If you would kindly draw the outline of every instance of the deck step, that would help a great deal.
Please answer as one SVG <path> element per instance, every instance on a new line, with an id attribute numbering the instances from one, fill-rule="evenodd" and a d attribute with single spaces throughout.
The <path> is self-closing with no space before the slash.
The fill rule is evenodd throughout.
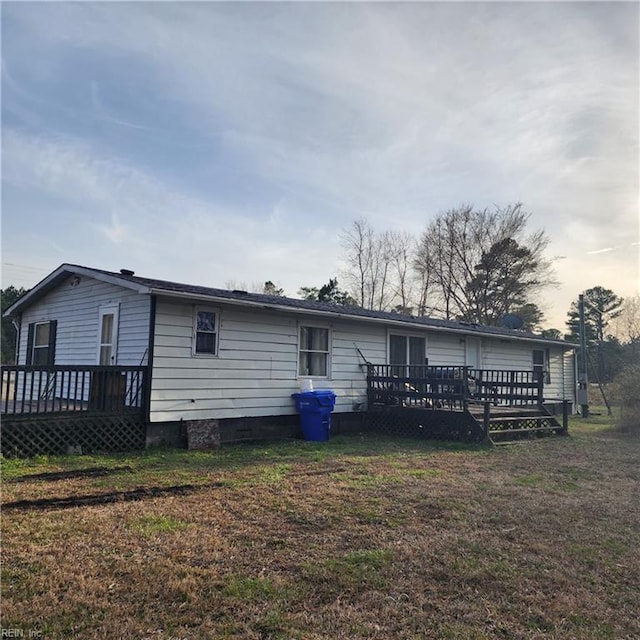
<path id="1" fill-rule="evenodd" d="M 506 423 L 510 422 L 531 421 L 535 421 L 552 420 L 553 416 L 542 414 L 538 414 L 534 415 L 523 415 L 501 416 L 490 416 L 490 423 Z"/>
<path id="2" fill-rule="evenodd" d="M 508 435 L 515 434 L 532 433 L 548 431 L 561 431 L 563 430 L 562 426 L 558 425 L 548 425 L 550 426 L 545 426 L 529 428 L 511 429 L 507 429 L 489 430 L 489 436 L 500 434 Z"/>
<path id="3" fill-rule="evenodd" d="M 549 438 L 538 438 L 534 439 L 520 439 L 497 441 L 491 441 L 492 446 L 522 445 L 530 445 L 537 442 L 538 443 L 545 442 Z"/>

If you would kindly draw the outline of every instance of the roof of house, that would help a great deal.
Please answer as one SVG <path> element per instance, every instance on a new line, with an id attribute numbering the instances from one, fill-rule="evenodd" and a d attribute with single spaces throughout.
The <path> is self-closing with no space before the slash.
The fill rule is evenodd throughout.
<path id="1" fill-rule="evenodd" d="M 377 311 L 351 306 L 235 290 L 229 290 L 174 282 L 137 276 L 132 271 L 124 270 L 114 272 L 71 264 L 63 264 L 40 282 L 5 311 L 5 316 L 15 316 L 73 275 L 90 277 L 138 291 L 142 294 L 161 295 L 199 301 L 222 302 L 238 305 L 334 317 L 359 319 L 409 327 L 469 334 L 487 335 L 515 340 L 522 340 L 557 344 L 569 348 L 577 346 L 566 341 L 549 339 L 526 331 L 481 325 L 473 323 L 407 315 L 395 312 Z"/>

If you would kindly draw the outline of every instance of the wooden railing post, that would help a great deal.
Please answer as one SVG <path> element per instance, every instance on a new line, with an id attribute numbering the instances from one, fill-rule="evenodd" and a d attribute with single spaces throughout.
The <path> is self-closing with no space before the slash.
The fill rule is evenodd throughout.
<path id="1" fill-rule="evenodd" d="M 568 435 L 569 409 L 569 401 L 565 399 L 562 404 L 562 420 L 563 434 Z"/>
<path id="2" fill-rule="evenodd" d="M 483 403 L 483 425 L 484 437 L 485 441 L 489 440 L 490 417 L 491 409 L 491 404 L 488 400 Z"/>
<path id="3" fill-rule="evenodd" d="M 537 404 L 542 407 L 544 400 L 544 377 L 543 372 L 539 371 L 540 372 L 536 372 L 537 376 Z"/>
<path id="4" fill-rule="evenodd" d="M 465 365 L 462 369 L 462 379 L 461 392 L 462 396 L 461 401 L 462 409 L 467 412 L 470 397 L 469 382 L 469 377 L 470 367 Z"/>

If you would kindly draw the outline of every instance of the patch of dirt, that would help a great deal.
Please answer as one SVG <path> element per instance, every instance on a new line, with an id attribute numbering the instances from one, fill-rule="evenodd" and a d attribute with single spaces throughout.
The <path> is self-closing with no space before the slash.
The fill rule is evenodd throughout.
<path id="1" fill-rule="evenodd" d="M 128 466 L 112 467 L 114 468 L 100 467 L 95 467 L 75 470 L 34 474 L 27 475 L 6 480 L 9 483 L 20 483 L 36 481 L 60 481 L 78 478 L 91 478 L 108 476 L 120 473 L 133 473 L 134 470 Z"/>
<path id="2" fill-rule="evenodd" d="M 142 488 L 126 491 L 77 496 L 46 498 L 34 500 L 21 500 L 7 503 L 2 506 L 2 511 L 17 510 L 40 510 L 63 509 L 133 501 L 172 495 L 184 495 L 202 489 L 202 486 L 190 485 L 175 485 L 177 486 Z"/>

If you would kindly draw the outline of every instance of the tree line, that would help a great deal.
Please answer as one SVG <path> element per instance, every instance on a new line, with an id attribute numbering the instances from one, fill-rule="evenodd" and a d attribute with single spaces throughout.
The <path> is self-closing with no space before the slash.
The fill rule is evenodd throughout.
<path id="1" fill-rule="evenodd" d="M 429 222 L 420 236 L 393 230 L 376 231 L 366 218 L 356 220 L 340 234 L 344 268 L 339 273 L 344 288 L 339 287 L 337 276 L 320 286 L 303 286 L 297 291 L 300 298 L 369 309 L 456 320 L 492 326 L 502 326 L 506 315 L 519 316 L 524 330 L 539 331 L 544 315 L 535 301 L 543 290 L 556 284 L 551 261 L 543 255 L 550 241 L 543 230 L 528 231 L 530 216 L 519 202 L 508 206 L 480 209 L 465 205 L 440 213 Z M 640 361 L 640 305 L 637 297 L 625 301 L 610 290 L 597 286 L 585 291 L 586 341 L 594 370 L 603 381 L 608 381 L 625 363 Z M 545 337 L 579 342 L 577 301 L 568 310 L 567 331 L 548 329 L 539 332 Z M 16 331 L 9 319 L 2 318 L 2 363 L 14 363 Z M 249 286 L 231 280 L 226 283 L 227 288 L 249 290 L 275 296 L 284 296 L 284 289 L 270 281 Z M 2 312 L 27 291 L 12 286 L 2 290 Z"/>
<path id="2" fill-rule="evenodd" d="M 377 232 L 365 218 L 357 220 L 341 234 L 345 266 L 341 276 L 346 284 L 346 291 L 358 306 L 369 309 L 395 311 L 414 315 L 438 317 L 492 326 L 500 326 L 505 315 L 512 314 L 522 317 L 526 329 L 533 330 L 540 325 L 543 315 L 535 301 L 536 297 L 544 288 L 555 284 L 551 262 L 543 255 L 549 241 L 543 229 L 527 233 L 527 224 L 531 214 L 525 212 L 521 203 L 479 211 L 468 205 L 445 211 L 434 218 L 418 238 L 407 232 L 389 231 Z"/>
<path id="3" fill-rule="evenodd" d="M 365 217 L 357 220 L 339 234 L 344 266 L 339 273 L 343 288 L 338 287 L 338 277 L 333 277 L 323 286 L 302 286 L 297 293 L 302 298 L 357 306 L 362 308 L 463 321 L 499 327 L 507 314 L 516 315 L 522 319 L 524 329 L 533 331 L 539 328 L 544 316 L 535 300 L 544 288 L 556 284 L 551 263 L 543 254 L 550 241 L 543 230 L 528 232 L 527 227 L 531 214 L 526 212 L 520 202 L 512 205 L 479 210 L 468 204 L 445 211 L 434 218 L 418 238 L 407 232 L 392 230 L 377 231 Z M 283 296 L 283 289 L 269 281 L 249 287 L 229 280 L 226 287 Z"/>

